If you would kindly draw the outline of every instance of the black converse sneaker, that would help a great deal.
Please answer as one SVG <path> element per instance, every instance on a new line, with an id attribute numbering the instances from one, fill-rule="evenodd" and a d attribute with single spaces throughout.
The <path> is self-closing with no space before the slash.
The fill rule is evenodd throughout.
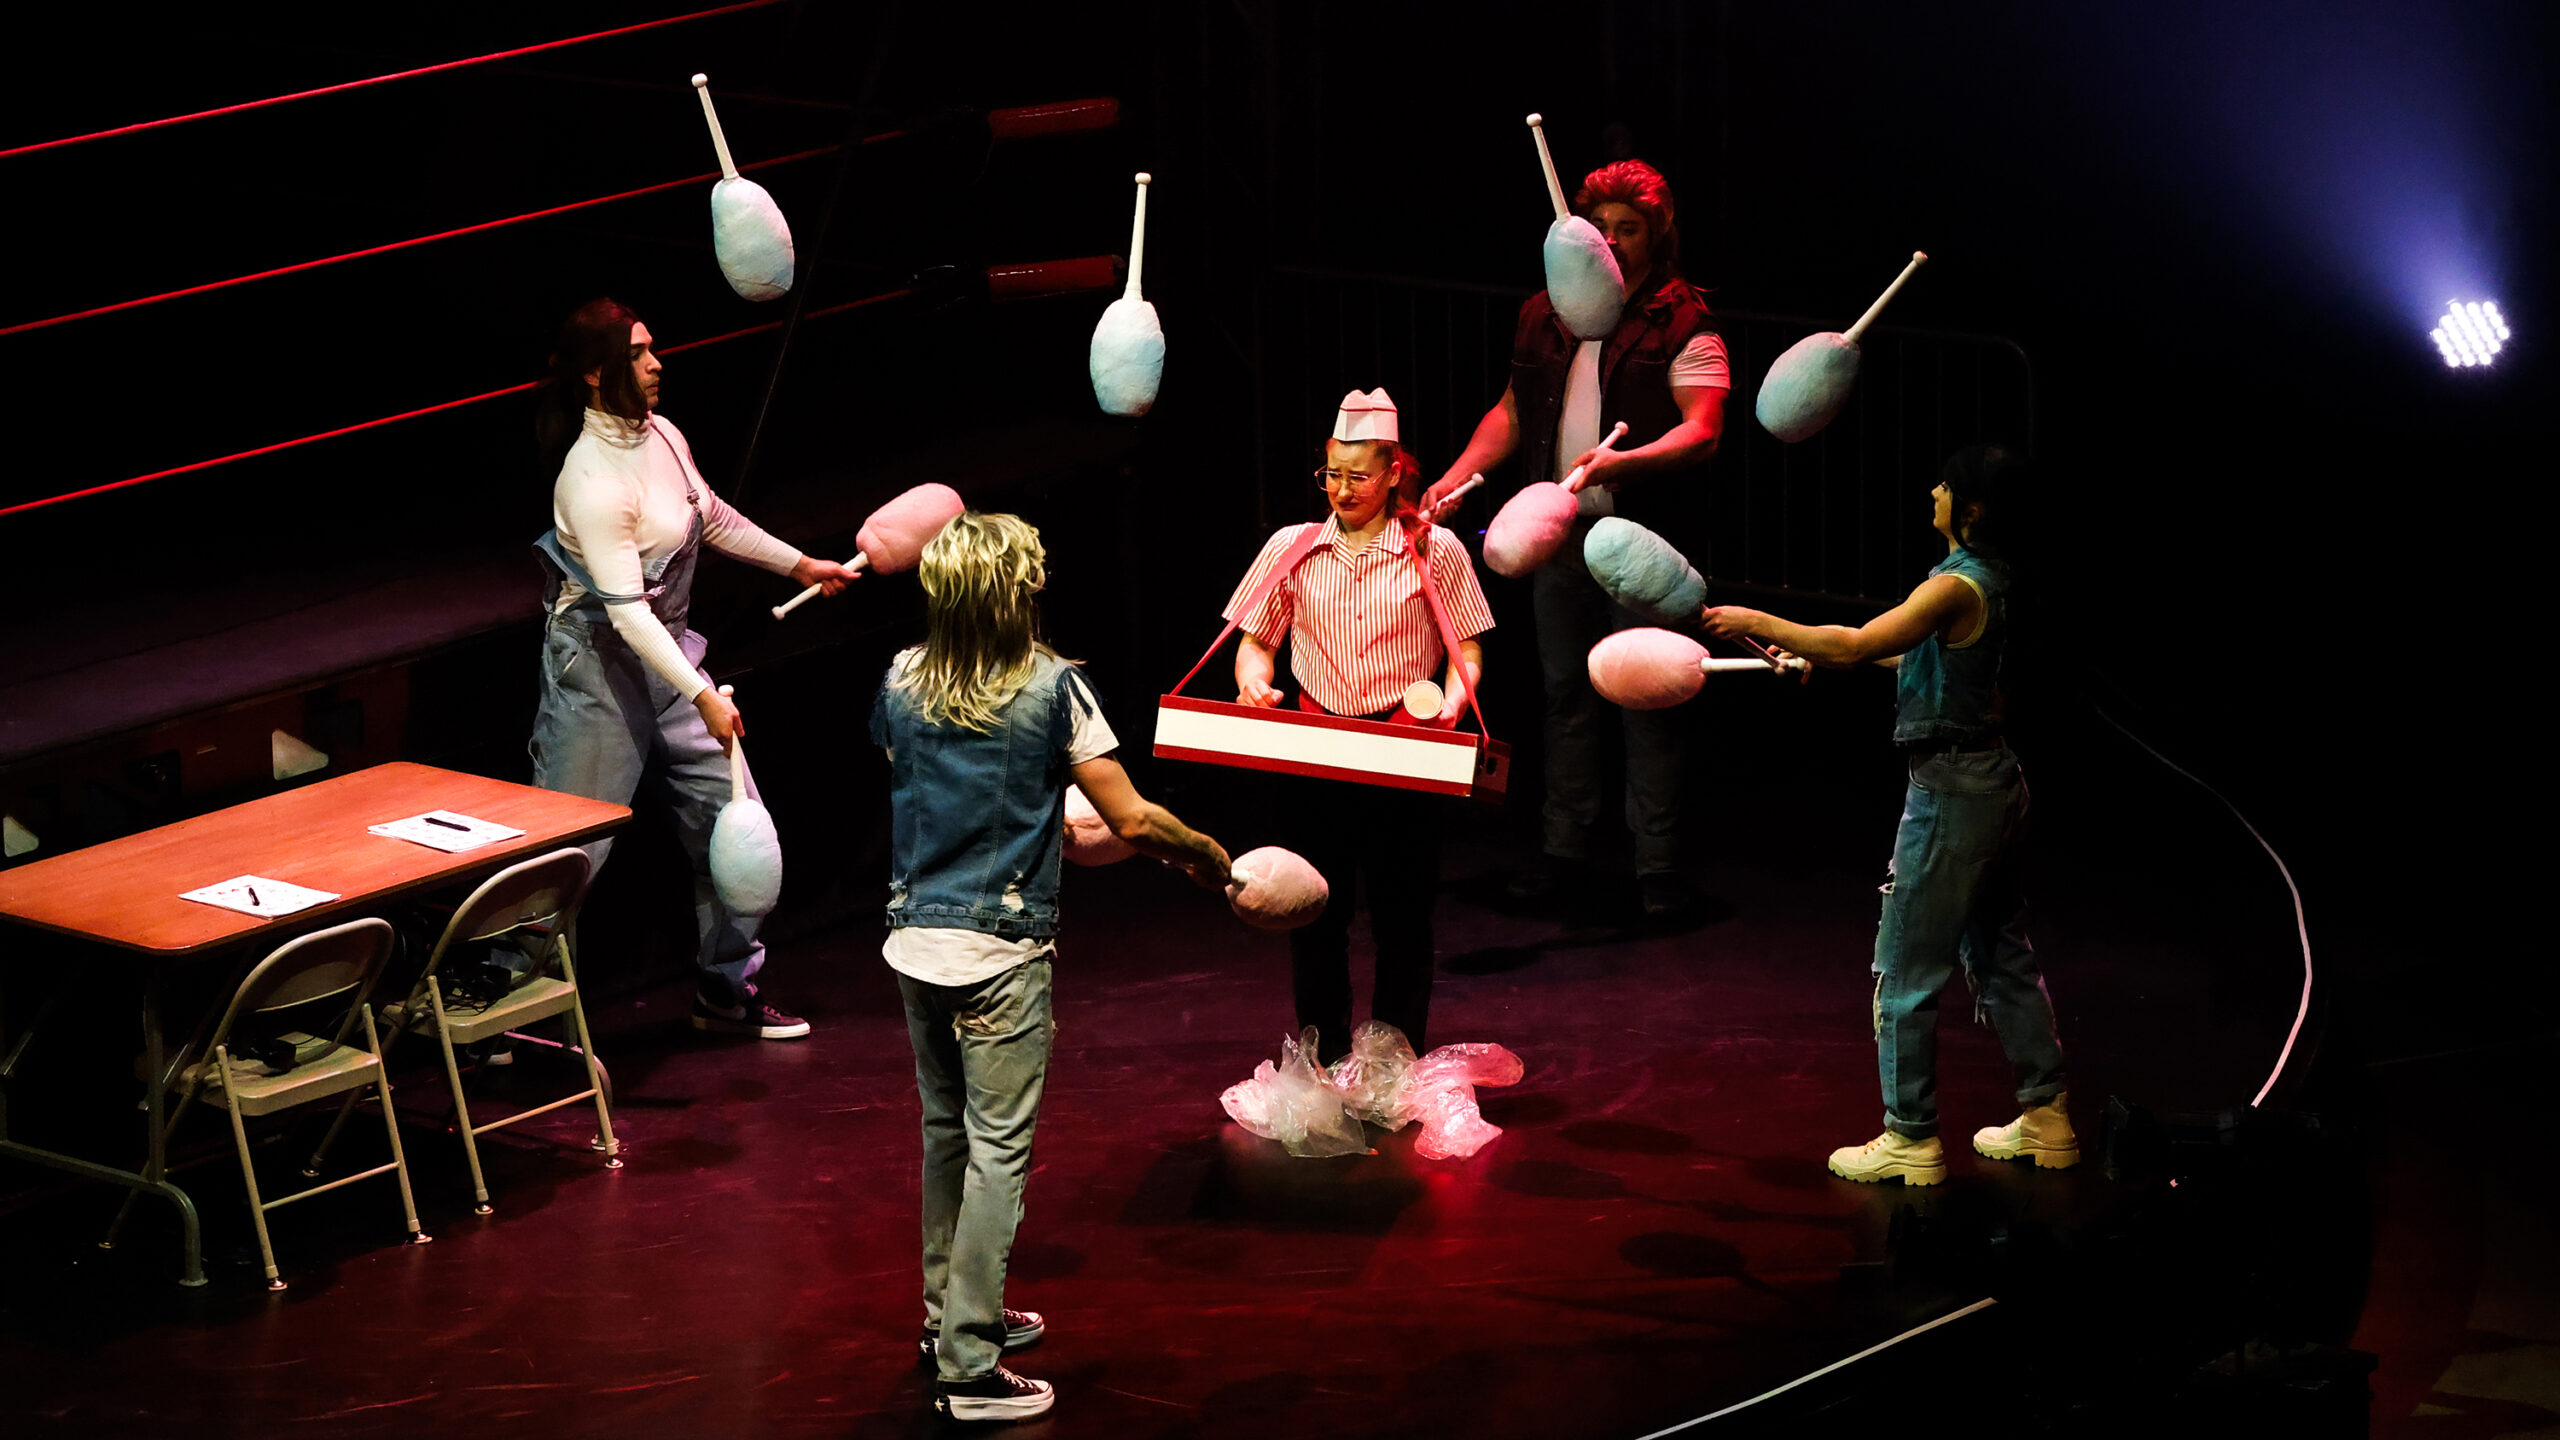
<path id="1" fill-rule="evenodd" d="M 956 1421 L 1016 1421 L 1047 1412 L 1054 1405 L 1054 1390 L 1050 1383 L 1023 1378 L 1000 1366 L 988 1375 L 972 1381 L 938 1383 L 934 1405 L 935 1411 Z"/>
<path id="2" fill-rule="evenodd" d="M 811 1032 L 809 1021 L 786 1013 L 769 1003 L 752 998 L 743 1005 L 718 1006 L 697 994 L 691 1014 L 691 1027 L 704 1032 L 749 1035 L 768 1040 L 798 1039 Z"/>
<path id="3" fill-rule="evenodd" d="M 1002 1348 L 1007 1353 L 1031 1347 L 1045 1335 L 1045 1319 L 1040 1313 L 1019 1311 L 1008 1308 L 1000 1311 L 1007 1330 Z M 923 1363 L 933 1363 L 940 1333 L 938 1327 L 929 1325 L 923 1328 L 918 1344 L 920 1359 Z"/>

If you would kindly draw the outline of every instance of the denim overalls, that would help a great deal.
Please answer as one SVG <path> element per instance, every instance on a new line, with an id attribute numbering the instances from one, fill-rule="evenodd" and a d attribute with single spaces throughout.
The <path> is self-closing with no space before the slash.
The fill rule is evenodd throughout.
<path id="1" fill-rule="evenodd" d="M 2027 790 L 2016 758 L 1999 736 L 1997 685 L 2007 637 L 2007 569 L 2000 562 L 1959 547 L 1929 573 L 1956 575 L 1974 585 L 1984 604 L 1983 624 L 1968 643 L 1951 647 L 1934 634 L 1903 656 L 1897 671 L 1896 743 L 1906 747 L 1909 782 L 1884 897 L 1874 956 L 1874 1020 L 1887 1129 L 1914 1140 L 1936 1135 L 1938 1123 L 1934 1072 L 1938 997 L 1960 960 L 1976 998 L 1976 1015 L 1990 1025 L 2012 1065 L 2021 1107 L 2045 1103 L 2064 1090 L 2062 1057 L 2049 1000 L 2028 937 L 2007 850 L 2026 814 Z"/>
<path id="2" fill-rule="evenodd" d="M 694 871 L 698 987 L 705 1002 L 724 1008 L 751 1004 L 765 951 L 755 937 L 762 918 L 733 915 L 720 902 L 708 874 L 708 848 L 719 810 L 731 799 L 730 763 L 689 699 L 679 695 L 614 630 L 606 606 L 645 602 L 676 639 L 687 660 L 700 670 L 707 642 L 687 627 L 690 591 L 705 529 L 689 468 L 687 497 L 694 511 L 685 542 L 644 569 L 645 593 L 627 596 L 603 594 L 551 531 L 534 544 L 546 570 L 546 627 L 540 701 L 530 746 L 535 786 L 612 803 L 629 805 L 646 773 L 655 771 Z M 564 580 L 574 581 L 587 592 L 564 612 L 556 609 Z M 584 847 L 599 871 L 612 845 L 609 837 Z M 749 775 L 748 794 L 759 794 Z"/>

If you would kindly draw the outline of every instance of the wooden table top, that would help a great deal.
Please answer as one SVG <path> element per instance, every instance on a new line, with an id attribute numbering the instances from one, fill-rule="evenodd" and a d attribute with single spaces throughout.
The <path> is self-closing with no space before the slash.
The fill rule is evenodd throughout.
<path id="1" fill-rule="evenodd" d="M 628 807 L 404 761 L 382 765 L 0 872 L 0 915 L 50 930 L 172 959 L 241 940 L 263 930 L 297 931 L 316 919 L 343 918 L 394 897 L 602 835 L 629 819 Z M 339 900 L 267 920 L 180 897 L 183 893 L 251 873 L 341 895 Z M 368 833 L 368 827 L 440 808 L 526 831 L 521 837 L 454 854 Z"/>

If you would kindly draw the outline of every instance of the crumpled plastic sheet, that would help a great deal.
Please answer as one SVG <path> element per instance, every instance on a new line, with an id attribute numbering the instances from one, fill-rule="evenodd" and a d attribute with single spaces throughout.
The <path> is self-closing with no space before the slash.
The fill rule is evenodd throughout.
<path id="1" fill-rule="evenodd" d="M 1221 1096 L 1221 1105 L 1238 1124 L 1255 1135 L 1279 1141 L 1292 1156 L 1317 1157 L 1367 1153 L 1370 1148 L 1360 1122 L 1345 1111 L 1342 1101 L 1316 1063 L 1317 1032 L 1310 1026 L 1298 1038 L 1284 1040 L 1280 1061 L 1262 1060 L 1251 1078 L 1227 1089 Z"/>
<path id="2" fill-rule="evenodd" d="M 1262 1061 L 1253 1078 L 1229 1088 L 1220 1099 L 1228 1114 L 1249 1132 L 1279 1141 L 1294 1156 L 1325 1156 L 1366 1152 L 1363 1121 L 1393 1132 L 1412 1122 L 1421 1124 L 1415 1153 L 1429 1159 L 1470 1157 L 1502 1132 L 1482 1117 L 1475 1095 L 1476 1087 L 1518 1084 L 1525 1072 L 1517 1055 L 1496 1043 L 1447 1045 L 1417 1059 L 1405 1037 L 1393 1027 L 1371 1020 L 1355 1032 L 1351 1051 L 1327 1072 L 1315 1068 L 1316 1036 L 1312 1029 L 1283 1044 L 1280 1062 Z"/>

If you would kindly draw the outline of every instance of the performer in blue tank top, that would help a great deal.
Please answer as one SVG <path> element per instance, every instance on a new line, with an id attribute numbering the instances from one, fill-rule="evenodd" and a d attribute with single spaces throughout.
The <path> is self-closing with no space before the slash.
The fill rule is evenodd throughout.
<path id="1" fill-rule="evenodd" d="M 1709 607 L 1702 614 L 1707 630 L 1724 638 L 1755 636 L 1827 668 L 1879 663 L 1897 669 L 1896 744 L 1904 750 L 1909 778 L 1874 955 L 1874 1022 L 1885 1111 L 1883 1135 L 1830 1154 L 1830 1170 L 1850 1180 L 1932 1184 L 1944 1179 L 1934 1077 L 1938 997 L 1959 963 L 2014 1069 L 2019 1118 L 1974 1134 L 1977 1153 L 2056 1169 L 2075 1164 L 2079 1153 L 2067 1115 L 2062 1057 L 2050 1003 L 2026 930 L 2009 854 L 2028 807 L 2023 774 L 2002 736 L 2002 669 L 2008 653 L 2010 570 L 2001 553 L 1999 517 L 2020 492 L 2025 466 L 2005 448 L 1978 445 L 1949 459 L 1932 494 L 1934 527 L 1947 539 L 1948 554 L 1902 604 L 1862 626 L 1804 626 L 1744 607 Z"/>

